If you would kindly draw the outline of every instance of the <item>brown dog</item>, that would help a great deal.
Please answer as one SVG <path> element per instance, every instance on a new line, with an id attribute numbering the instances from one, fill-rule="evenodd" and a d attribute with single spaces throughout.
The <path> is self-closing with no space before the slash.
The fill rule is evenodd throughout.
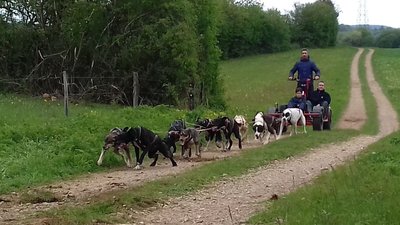
<path id="1" fill-rule="evenodd" d="M 128 167 L 132 167 L 132 162 L 129 147 L 126 143 L 126 145 L 121 145 L 120 147 L 116 146 L 115 140 L 118 135 L 122 134 L 122 129 L 116 127 L 116 128 L 111 129 L 105 138 L 103 147 L 97 163 L 100 166 L 102 164 L 105 152 L 110 148 L 113 148 L 114 153 L 118 154 L 116 155 L 121 155 L 125 162 Z"/>
<path id="2" fill-rule="evenodd" d="M 240 136 L 242 141 L 244 141 L 246 139 L 248 142 L 247 136 L 248 128 L 248 124 L 244 116 L 240 115 L 236 115 L 234 118 L 234 122 L 238 125 L 239 129 Z"/>
<path id="3" fill-rule="evenodd" d="M 182 149 L 182 154 L 183 158 L 190 158 L 191 156 L 191 150 L 193 146 L 195 149 L 195 153 L 197 157 L 201 158 L 200 140 L 200 136 L 199 131 L 194 128 L 189 128 L 182 130 L 180 133 L 180 141 L 183 148 Z"/>

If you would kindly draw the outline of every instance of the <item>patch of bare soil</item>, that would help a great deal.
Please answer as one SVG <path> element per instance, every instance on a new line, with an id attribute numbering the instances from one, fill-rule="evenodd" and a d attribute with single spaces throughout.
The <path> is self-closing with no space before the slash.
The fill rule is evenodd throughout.
<path id="1" fill-rule="evenodd" d="M 308 154 L 272 163 L 239 178 L 229 179 L 213 184 L 208 188 L 188 196 L 170 199 L 168 203 L 145 211 L 139 211 L 127 210 L 126 214 L 131 218 L 135 218 L 138 224 L 234 224 L 244 223 L 248 217 L 263 208 L 262 202 L 271 198 L 283 195 L 309 182 L 324 171 L 328 171 L 350 159 L 354 159 L 359 152 L 374 142 L 398 129 L 397 115 L 390 103 L 383 94 L 379 86 L 374 80 L 371 64 L 372 50 L 369 51 L 366 62 L 366 66 L 369 85 L 377 101 L 380 121 L 380 133 L 375 136 L 361 136 L 339 144 L 321 146 L 315 149 Z M 105 173 L 91 174 L 75 180 L 63 182 L 40 188 L 42 190 L 48 190 L 56 194 L 62 200 L 58 202 L 31 204 L 19 204 L 20 193 L 16 193 L 5 196 L 0 196 L 0 224 L 26 224 L 26 218 L 38 212 L 66 205 L 75 205 L 84 204 L 92 198 L 108 192 L 134 186 L 166 176 L 173 176 L 208 162 L 201 162 L 178 160 L 178 167 L 171 167 L 170 161 L 162 160 L 160 164 L 155 167 L 147 167 L 143 170 L 138 171 L 128 168 Z M 363 49 L 360 49 L 354 58 L 351 70 L 352 84 L 351 101 L 338 127 L 343 128 L 360 129 L 366 120 L 366 115 L 358 77 L 358 62 Z M 228 157 L 239 153 L 237 146 L 233 146 L 232 151 L 224 153 L 215 150 L 203 152 L 203 158 L 211 160 Z M 261 144 L 252 141 L 243 144 L 246 148 L 259 146 Z M 351 115 L 361 115 L 358 119 L 353 119 Z M 39 221 L 35 224 L 44 224 Z"/>

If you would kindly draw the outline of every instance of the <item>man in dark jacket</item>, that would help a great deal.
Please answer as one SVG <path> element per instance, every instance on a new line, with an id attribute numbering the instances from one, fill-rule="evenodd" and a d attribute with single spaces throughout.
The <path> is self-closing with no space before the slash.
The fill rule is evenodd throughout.
<path id="1" fill-rule="evenodd" d="M 297 87 L 302 87 L 303 91 L 306 91 L 307 80 L 309 80 L 308 87 L 308 91 L 306 94 L 308 100 L 311 93 L 314 89 L 313 84 L 313 80 L 318 80 L 320 77 L 320 71 L 319 69 L 314 62 L 310 60 L 309 51 L 305 48 L 303 48 L 301 52 L 301 56 L 300 61 L 296 62 L 296 63 L 291 70 L 290 70 L 288 79 L 291 80 L 297 79 L 294 76 L 297 71 L 298 75 L 297 78 L 298 84 L 297 82 Z M 315 77 L 314 75 L 315 72 Z"/>
<path id="2" fill-rule="evenodd" d="M 306 101 L 303 95 L 303 91 L 301 87 L 297 87 L 295 91 L 295 96 L 291 98 L 289 102 L 288 103 L 288 108 L 299 108 L 303 110 L 304 113 L 306 110 Z"/>
<path id="3" fill-rule="evenodd" d="M 319 81 L 317 90 L 313 91 L 310 98 L 310 101 L 307 101 L 307 105 L 312 104 L 312 106 L 319 106 L 323 107 L 323 117 L 325 118 L 327 115 L 329 108 L 329 106 L 331 102 L 331 98 L 328 92 L 325 91 L 325 84 L 323 81 Z"/>

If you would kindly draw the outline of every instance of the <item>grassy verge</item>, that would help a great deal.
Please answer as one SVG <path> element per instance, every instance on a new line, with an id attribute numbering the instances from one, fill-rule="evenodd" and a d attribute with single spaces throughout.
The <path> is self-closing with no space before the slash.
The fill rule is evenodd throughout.
<path id="1" fill-rule="evenodd" d="M 372 145 L 355 161 L 339 168 L 332 173 L 324 174 L 312 184 L 273 203 L 267 203 L 268 211 L 256 215 L 249 220 L 250 224 L 383 224 L 398 224 L 400 212 L 397 206 L 399 200 L 398 193 L 400 189 L 400 154 L 398 150 L 400 145 L 400 132 L 397 132 Z M 378 49 L 373 57 L 373 64 L 375 77 L 381 85 L 386 95 L 399 113 L 400 107 L 399 99 L 400 93 L 400 84 L 397 78 L 400 70 L 400 66 L 397 62 L 400 55 L 400 49 Z M 372 131 L 376 128 L 366 129 Z"/>

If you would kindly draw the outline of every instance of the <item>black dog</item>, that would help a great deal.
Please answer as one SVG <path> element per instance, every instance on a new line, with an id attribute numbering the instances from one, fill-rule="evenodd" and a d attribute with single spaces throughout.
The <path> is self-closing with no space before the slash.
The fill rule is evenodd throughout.
<path id="1" fill-rule="evenodd" d="M 168 131 L 167 135 L 164 139 L 164 141 L 168 146 L 170 149 L 172 146 L 173 150 L 173 153 L 177 152 L 176 151 L 176 142 L 179 141 L 180 136 L 180 132 L 185 129 L 186 129 L 186 125 L 184 121 L 180 120 L 175 120 L 171 125 Z"/>
<path id="2" fill-rule="evenodd" d="M 239 125 L 232 119 L 228 117 L 221 117 L 216 119 L 210 120 L 207 119 L 198 123 L 198 125 L 201 125 L 202 127 L 207 129 L 207 131 L 208 135 L 206 135 L 206 139 L 209 143 L 213 138 L 215 134 L 216 136 L 216 142 L 222 140 L 221 135 L 221 131 L 223 132 L 226 139 L 226 149 L 223 150 L 230 150 L 233 142 L 231 138 L 232 132 L 238 140 L 239 149 L 242 149 L 242 141 L 240 135 L 239 129 Z M 208 147 L 208 142 L 207 145 Z"/>
<path id="3" fill-rule="evenodd" d="M 222 138 L 222 130 L 221 130 L 217 127 L 212 125 L 212 120 L 208 119 L 204 119 L 204 120 L 197 119 L 196 122 L 195 128 L 198 129 L 204 129 L 205 131 L 205 138 L 207 142 L 206 146 L 204 150 L 205 151 L 206 151 L 210 142 L 214 140 L 214 136 L 215 137 L 215 141 L 218 148 L 221 148 Z"/>
<path id="4" fill-rule="evenodd" d="M 228 117 L 223 117 L 212 120 L 211 123 L 212 125 L 222 130 L 226 139 L 226 150 L 230 151 L 233 142 L 230 135 L 234 134 L 234 136 L 238 139 L 238 143 L 239 149 L 242 149 L 242 142 L 239 130 L 239 125 L 232 119 Z"/>
<path id="5" fill-rule="evenodd" d="M 115 141 L 118 147 L 122 148 L 130 142 L 132 143 L 135 149 L 136 160 L 137 164 L 136 169 L 140 169 L 144 158 L 147 153 L 149 158 L 154 158 L 154 160 L 150 166 L 155 166 L 158 158 L 157 152 L 160 152 L 165 157 L 170 159 L 172 163 L 172 166 L 177 166 L 177 163 L 173 160 L 173 155 L 165 142 L 162 141 L 160 137 L 144 127 L 138 126 L 139 127 L 132 128 L 128 127 L 124 128 L 123 133 L 115 137 Z M 139 148 L 142 149 L 142 153 L 139 159 Z"/>

